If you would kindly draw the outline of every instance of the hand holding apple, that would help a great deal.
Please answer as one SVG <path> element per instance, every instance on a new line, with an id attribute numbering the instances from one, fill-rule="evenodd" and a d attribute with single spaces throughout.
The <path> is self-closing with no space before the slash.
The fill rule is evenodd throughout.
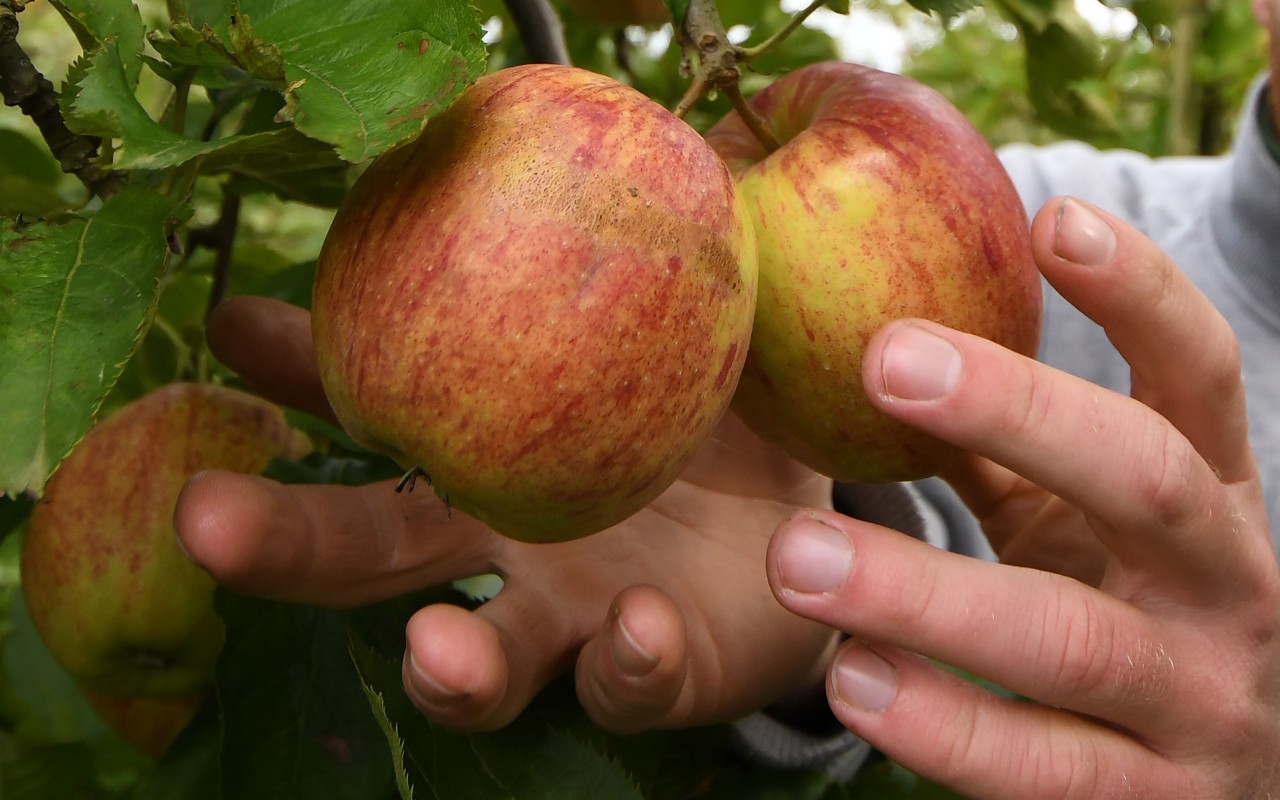
<path id="1" fill-rule="evenodd" d="M 339 210 L 319 257 L 312 316 L 316 357 L 326 394 L 342 426 L 359 442 L 423 472 L 445 502 L 510 536 L 527 541 L 564 540 L 604 529 L 644 507 L 673 481 L 728 408 L 746 352 L 757 290 L 754 236 L 733 181 L 722 162 L 693 129 L 645 96 L 611 79 L 569 67 L 530 64 L 486 75 L 428 127 L 420 138 L 377 159 L 362 176 Z"/>
<path id="2" fill-rule="evenodd" d="M 736 113 L 728 116 L 707 133 L 707 140 L 729 165 L 750 208 L 758 239 L 760 283 L 755 329 L 734 407 L 760 435 L 777 441 L 812 468 L 843 481 L 904 480 L 934 474 L 957 450 L 893 419 L 870 405 L 862 386 L 862 357 L 869 338 L 890 320 L 917 316 L 985 337 L 1026 355 L 1036 352 L 1041 314 L 1039 276 L 1032 261 L 1027 217 L 1009 179 L 986 141 L 940 94 L 908 78 L 849 63 L 821 63 L 789 73 L 749 101 L 783 146 L 768 154 Z"/>

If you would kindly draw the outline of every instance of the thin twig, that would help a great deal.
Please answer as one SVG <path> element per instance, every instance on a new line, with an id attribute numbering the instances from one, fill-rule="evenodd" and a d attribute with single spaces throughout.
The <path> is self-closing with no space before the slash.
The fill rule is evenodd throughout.
<path id="1" fill-rule="evenodd" d="M 758 140 L 768 153 L 772 153 L 778 150 L 781 146 L 763 118 L 752 109 L 743 96 L 738 83 L 734 82 L 725 84 L 721 88 L 753 135 Z"/>
<path id="2" fill-rule="evenodd" d="M 567 65 L 571 63 L 561 21 L 555 10 L 547 0 L 504 0 L 504 1 L 532 62 Z"/>
<path id="3" fill-rule="evenodd" d="M 709 83 L 705 74 L 698 72 L 694 77 L 685 93 L 677 105 L 673 110 L 673 114 L 677 117 L 683 119 L 708 89 Z"/>
<path id="4" fill-rule="evenodd" d="M 774 33 L 763 42 L 749 48 L 737 48 L 738 57 L 741 62 L 749 62 L 768 53 L 801 26 L 806 19 L 820 8 L 826 5 L 827 0 L 814 0 L 806 8 L 796 13 L 783 28 Z"/>
<path id="5" fill-rule="evenodd" d="M 224 299 L 234 253 L 234 245 L 239 223 L 241 199 L 238 195 L 228 192 L 224 192 L 218 219 L 210 231 L 211 245 L 215 254 L 213 279 L 206 313 L 206 317 Z"/>

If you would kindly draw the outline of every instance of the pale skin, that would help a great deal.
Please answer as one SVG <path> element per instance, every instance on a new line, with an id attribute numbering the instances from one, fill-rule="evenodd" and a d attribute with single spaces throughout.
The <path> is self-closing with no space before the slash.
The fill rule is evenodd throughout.
<path id="1" fill-rule="evenodd" d="M 726 721 L 824 681 L 833 712 L 843 724 L 901 763 L 971 797 L 992 798 L 1196 797 L 1238 800 L 1280 795 L 1280 577 L 1247 430 L 1237 345 L 1229 325 L 1159 249 L 1125 223 L 1082 202 L 1058 198 L 1038 213 L 1032 228 L 1036 264 L 1059 292 L 1105 329 L 1134 372 L 1132 397 L 1116 394 L 974 338 L 917 320 L 890 324 L 877 336 L 864 363 L 864 384 L 883 411 L 966 448 L 972 454 L 944 475 L 975 512 L 1004 563 L 970 560 L 830 511 L 830 485 L 728 419 L 679 482 L 649 508 L 611 531 L 563 545 L 526 545 L 505 539 L 459 514 L 448 515 L 427 491 L 397 496 L 386 483 L 369 487 L 285 486 L 254 477 L 208 472 L 189 483 L 176 512 L 179 537 L 194 560 L 231 588 L 265 597 L 335 606 L 355 605 L 490 570 L 506 576 L 504 592 L 472 613 L 445 605 L 424 608 L 409 622 L 405 688 L 423 714 L 457 729 L 486 730 L 508 723 L 553 675 L 573 671 L 583 707 L 600 725 L 618 732 Z M 213 350 L 263 395 L 329 417 L 315 371 L 306 312 L 261 299 L 239 298 L 220 307 L 209 328 Z M 923 657 L 982 675 L 1036 702 L 1010 702 L 962 680 Z M 1263 24 L 1280 19 L 1275 0 L 1258 0 Z"/>

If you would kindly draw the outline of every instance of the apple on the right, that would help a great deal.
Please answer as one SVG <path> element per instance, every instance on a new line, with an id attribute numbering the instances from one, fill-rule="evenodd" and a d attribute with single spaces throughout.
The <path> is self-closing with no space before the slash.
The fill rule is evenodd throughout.
<path id="1" fill-rule="evenodd" d="M 862 385 L 862 353 L 875 332 L 893 319 L 920 317 L 981 336 L 1027 356 L 1037 352 L 1042 316 L 1040 278 L 1032 257 L 1028 219 L 1012 183 L 987 141 L 943 95 L 909 78 L 851 63 L 823 62 L 787 74 L 751 98 L 750 104 L 781 145 L 769 154 L 735 112 L 708 131 L 706 138 L 734 172 L 756 228 L 759 252 L 758 305 L 746 364 L 733 403 L 736 410 L 760 436 L 776 441 L 810 467 L 837 480 L 872 482 L 916 479 L 937 473 L 957 452 L 955 448 L 886 416 L 869 403 Z"/>

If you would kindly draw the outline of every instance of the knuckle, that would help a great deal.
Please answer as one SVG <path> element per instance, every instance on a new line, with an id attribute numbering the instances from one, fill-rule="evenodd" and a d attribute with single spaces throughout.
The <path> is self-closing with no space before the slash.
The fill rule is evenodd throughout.
<path id="1" fill-rule="evenodd" d="M 1174 663 L 1163 641 L 1143 635 L 1125 636 L 1110 617 L 1092 601 L 1087 599 L 1075 613 L 1065 613 L 1059 605 L 1045 621 L 1047 631 L 1060 624 L 1064 633 L 1058 644 L 1058 672 L 1063 692 L 1090 697 L 1094 705 L 1106 705 L 1116 701 L 1131 705 L 1151 706 L 1159 704 L 1169 697 L 1174 685 Z"/>
<path id="2" fill-rule="evenodd" d="M 1144 463 L 1155 464 L 1155 469 L 1136 469 L 1134 473 L 1136 499 L 1155 523 L 1168 527 L 1180 526 L 1200 510 L 1202 500 L 1193 489 L 1199 465 L 1199 457 L 1185 439 L 1166 428 L 1154 428 L 1145 431 L 1153 440 L 1144 450 L 1152 455 Z"/>
<path id="3" fill-rule="evenodd" d="M 1001 416 L 998 420 L 1000 431 L 1016 437 L 1023 437 L 1033 434 L 1044 427 L 1049 416 L 1053 401 L 1053 381 L 1047 379 L 1031 364 L 1024 363 L 1022 368 L 1025 372 L 1024 382 L 1027 388 L 1025 392 L 1012 392 L 1002 406 Z"/>

